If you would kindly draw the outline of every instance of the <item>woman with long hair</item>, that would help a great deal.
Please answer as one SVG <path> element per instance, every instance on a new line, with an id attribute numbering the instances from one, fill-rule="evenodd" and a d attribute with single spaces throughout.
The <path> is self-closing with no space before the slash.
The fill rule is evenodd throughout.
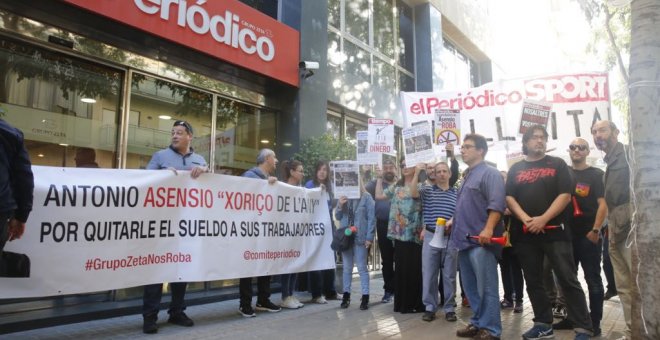
<path id="1" fill-rule="evenodd" d="M 416 167 L 406 167 L 405 159 L 400 161 L 403 176 L 397 183 L 383 190 L 381 170 L 377 169 L 376 200 L 390 199 L 391 205 L 387 238 L 394 240 L 395 274 L 396 284 L 394 298 L 394 311 L 404 313 L 414 313 L 426 311 L 422 299 L 422 247 L 423 241 L 420 236 L 423 226 L 421 215 L 421 202 L 418 189 L 418 176 L 424 165 L 419 163 Z"/>
<path id="2" fill-rule="evenodd" d="M 312 271 L 309 275 L 309 288 L 312 294 L 312 301 L 310 302 L 321 304 L 327 303 L 326 299 L 331 300 L 337 300 L 337 294 L 335 284 L 335 268 L 318 271 Z M 322 187 L 329 193 L 328 206 L 330 213 L 330 219 L 332 226 L 332 232 L 335 229 L 332 217 L 333 197 L 329 165 L 327 161 L 319 160 L 316 164 L 314 169 L 313 178 L 305 184 L 305 188 L 311 188 Z"/>
<path id="3" fill-rule="evenodd" d="M 305 306 L 293 295 L 296 282 L 296 273 L 288 273 L 286 274 L 281 274 L 280 278 L 281 284 L 281 295 L 282 301 L 280 305 L 282 308 L 295 309 Z M 294 186 L 300 186 L 303 180 L 304 174 L 303 164 L 299 161 L 295 160 L 288 160 L 283 162 L 284 180 L 286 183 Z"/>

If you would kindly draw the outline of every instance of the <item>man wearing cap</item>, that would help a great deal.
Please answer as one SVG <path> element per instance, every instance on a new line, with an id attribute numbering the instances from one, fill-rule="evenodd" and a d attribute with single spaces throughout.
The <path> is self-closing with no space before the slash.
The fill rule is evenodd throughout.
<path id="1" fill-rule="evenodd" d="M 197 178 L 203 173 L 208 172 L 207 164 L 204 158 L 193 151 L 191 144 L 193 137 L 193 129 L 189 123 L 178 119 L 174 124 L 171 131 L 171 146 L 155 153 L 146 167 L 147 170 L 169 169 L 174 171 L 179 170 L 191 171 L 191 178 Z M 161 283 L 144 286 L 143 305 L 143 333 L 152 334 L 158 331 L 157 321 L 159 308 L 161 300 L 163 287 Z M 184 313 L 185 307 L 184 299 L 187 282 L 170 282 L 171 299 L 168 322 L 182 326 L 190 327 L 195 323 Z"/>

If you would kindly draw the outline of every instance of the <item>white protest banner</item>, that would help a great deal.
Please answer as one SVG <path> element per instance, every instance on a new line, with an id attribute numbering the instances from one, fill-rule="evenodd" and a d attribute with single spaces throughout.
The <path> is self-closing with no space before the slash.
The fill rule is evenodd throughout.
<path id="1" fill-rule="evenodd" d="M 496 163 L 506 169 L 506 154 L 519 150 L 520 142 L 518 131 L 521 120 L 521 108 L 525 99 L 553 104 L 548 126 L 549 138 L 548 149 L 556 149 L 548 153 L 556 156 L 567 157 L 565 149 L 575 137 L 590 137 L 590 128 L 594 121 L 610 118 L 608 78 L 606 73 L 592 72 L 575 74 L 564 74 L 504 80 L 489 83 L 477 88 L 428 93 L 416 92 L 401 92 L 403 114 L 406 126 L 410 126 L 415 122 L 425 120 L 430 121 L 435 119 L 436 110 L 460 110 L 460 126 L 464 127 L 462 134 L 477 132 L 493 142 L 493 153 L 490 148 L 486 158 Z"/>
<path id="2" fill-rule="evenodd" d="M 386 119 L 368 118 L 368 152 L 375 152 L 390 153 L 394 152 L 394 121 L 391 119 Z"/>
<path id="3" fill-rule="evenodd" d="M 381 156 L 379 152 L 368 152 L 368 131 L 356 131 L 357 149 L 356 155 L 357 161 L 360 165 L 374 165 L 379 164 L 379 160 Z"/>
<path id="4" fill-rule="evenodd" d="M 436 118 L 435 133 L 435 144 L 436 144 L 444 148 L 448 143 L 452 143 L 454 145 L 460 145 L 460 140 L 461 136 L 460 129 L 460 110 L 452 110 L 440 109 L 435 111 Z"/>
<path id="5" fill-rule="evenodd" d="M 420 124 L 416 124 L 409 128 L 404 128 L 402 131 L 404 146 L 404 151 L 406 162 L 406 166 L 412 167 L 420 163 L 424 163 L 432 161 L 435 157 L 435 156 L 431 134 L 431 127 L 429 122 L 423 122 Z"/>
<path id="6" fill-rule="evenodd" d="M 357 161 L 343 160 L 345 161 L 332 161 L 330 165 L 332 169 L 332 179 L 334 196 L 338 198 L 342 196 L 345 196 L 350 199 L 355 198 L 360 198 L 360 186 L 359 165 Z"/>
<path id="7" fill-rule="evenodd" d="M 31 272 L 28 278 L 0 278 L 0 298 L 37 297 L 107 290 L 164 282 L 188 282 L 230 279 L 334 268 L 335 264 L 330 245 L 332 237 L 326 194 L 319 189 L 298 188 L 280 182 L 270 185 L 264 180 L 205 173 L 193 181 L 188 171 L 150 170 L 128 170 L 63 168 L 34 166 L 35 187 L 34 206 L 22 238 L 8 243 L 5 250 L 28 255 L 31 261 Z"/>

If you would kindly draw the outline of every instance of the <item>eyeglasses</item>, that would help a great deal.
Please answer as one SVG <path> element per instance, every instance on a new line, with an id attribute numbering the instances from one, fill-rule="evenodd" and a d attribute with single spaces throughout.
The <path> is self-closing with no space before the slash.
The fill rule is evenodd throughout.
<path id="1" fill-rule="evenodd" d="M 571 144 L 570 146 L 569 144 L 569 148 L 571 151 L 575 151 L 577 149 L 581 151 L 584 151 L 588 149 L 588 146 L 584 145 Z"/>
<path id="2" fill-rule="evenodd" d="M 465 144 L 461 145 L 460 149 L 463 150 L 467 150 L 472 148 L 476 148 L 476 146 L 474 145 L 468 144 Z"/>

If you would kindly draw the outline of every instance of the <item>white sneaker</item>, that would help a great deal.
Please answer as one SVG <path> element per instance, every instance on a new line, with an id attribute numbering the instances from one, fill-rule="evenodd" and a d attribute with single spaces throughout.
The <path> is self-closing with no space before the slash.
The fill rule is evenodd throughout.
<path id="1" fill-rule="evenodd" d="M 291 297 L 298 306 L 298 308 L 300 308 L 304 307 L 304 304 L 299 301 L 295 296 L 291 296 Z"/>
<path id="2" fill-rule="evenodd" d="M 291 309 L 295 309 L 299 308 L 297 302 L 296 304 L 295 300 L 290 296 L 284 299 L 280 305 L 283 308 Z"/>
<path id="3" fill-rule="evenodd" d="M 327 304 L 327 301 L 324 296 L 320 296 L 320 297 L 314 298 L 310 301 L 313 303 L 320 304 Z"/>

